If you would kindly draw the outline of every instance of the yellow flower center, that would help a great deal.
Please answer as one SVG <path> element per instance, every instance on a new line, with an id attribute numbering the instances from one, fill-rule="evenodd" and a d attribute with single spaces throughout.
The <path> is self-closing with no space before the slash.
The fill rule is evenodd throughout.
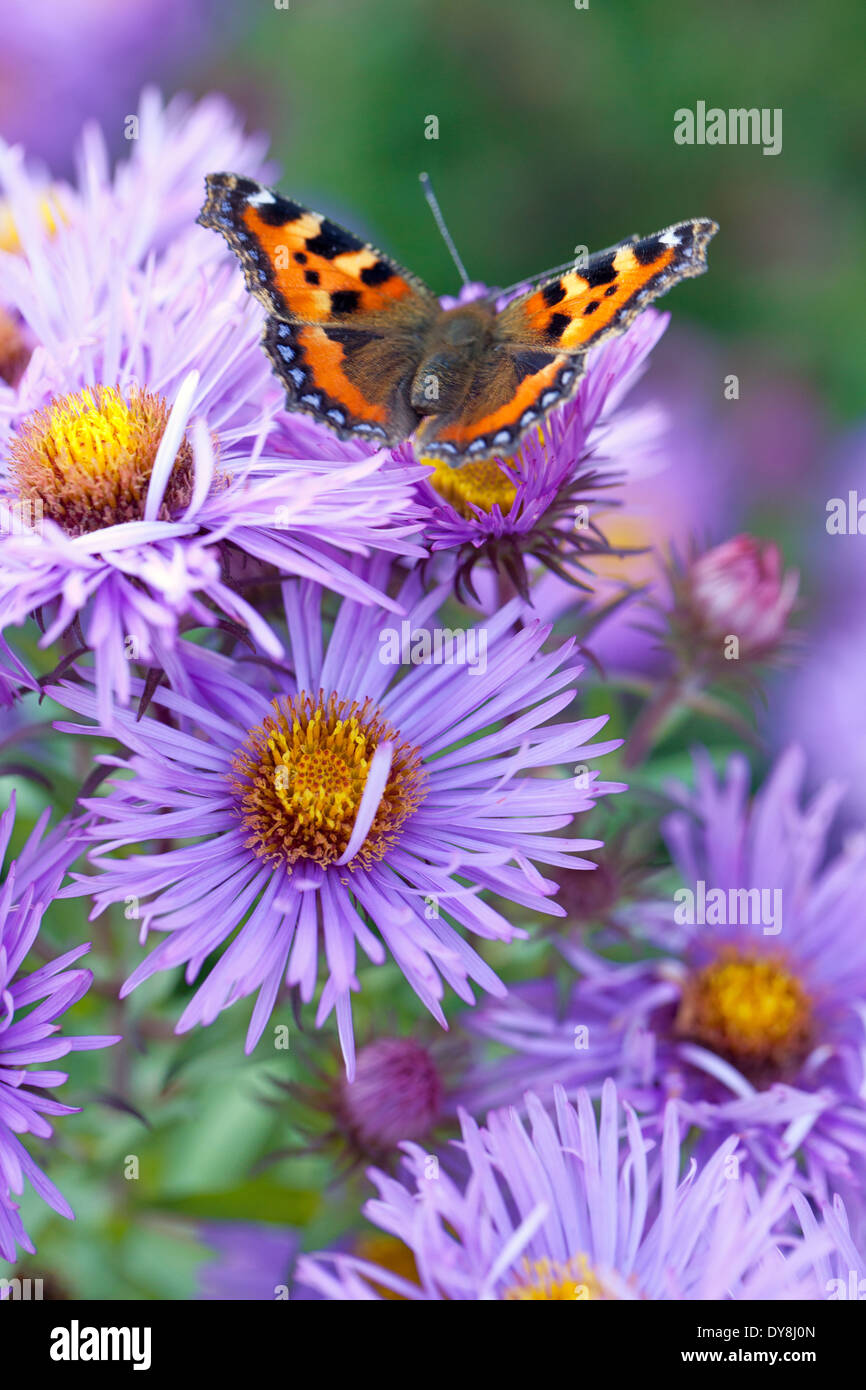
<path id="1" fill-rule="evenodd" d="M 54 400 L 48 407 L 29 416 L 20 427 L 9 448 L 10 473 L 22 499 L 41 502 L 44 515 L 55 522 L 72 537 L 124 522 L 142 519 L 151 473 L 171 409 L 166 399 L 132 386 L 127 401 L 117 388 L 98 385 Z M 188 505 L 193 486 L 193 454 L 187 439 L 182 440 L 157 517 L 167 521 Z"/>
<path id="2" fill-rule="evenodd" d="M 436 460 L 425 460 L 434 465 L 435 470 L 429 481 L 435 490 L 465 519 L 472 519 L 475 514 L 472 510 L 473 505 L 488 513 L 498 504 L 504 516 L 511 510 L 517 490 L 515 485 L 494 461 L 470 462 L 456 469 Z"/>
<path id="3" fill-rule="evenodd" d="M 420 1285 L 416 1262 L 411 1249 L 395 1237 L 384 1234 L 370 1234 L 359 1237 L 355 1243 L 355 1254 L 359 1258 L 377 1265 L 413 1284 Z M 373 1286 L 382 1298 L 388 1301 L 405 1301 L 405 1296 L 371 1280 Z"/>
<path id="4" fill-rule="evenodd" d="M 48 187 L 40 200 L 39 211 L 49 235 L 54 236 L 60 223 L 68 221 L 58 190 Z M 0 200 L 0 251 L 19 253 L 26 248 L 22 246 L 18 229 L 8 203 Z"/>
<path id="5" fill-rule="evenodd" d="M 402 826 L 424 798 L 426 780 L 419 750 L 403 742 L 369 699 L 361 705 L 319 693 L 317 698 L 304 693 L 272 702 L 274 711 L 234 755 L 232 784 L 239 798 L 242 820 L 250 835 L 245 844 L 262 857 L 292 865 L 299 859 L 311 859 L 325 867 L 341 858 L 349 845 L 374 754 L 380 743 L 392 742 L 394 746 L 388 780 L 363 844 L 346 866 L 352 870 L 358 864 L 366 868 L 384 856 Z"/>
<path id="6" fill-rule="evenodd" d="M 799 1063 L 809 1049 L 812 1030 L 811 1001 L 797 978 L 776 959 L 730 954 L 692 975 L 685 985 L 675 1024 L 677 1033 L 721 1053 L 748 1072 L 783 1071 Z"/>
<path id="7" fill-rule="evenodd" d="M 532 1262 L 523 1260 L 523 1278 L 506 1289 L 502 1297 L 504 1301 L 577 1301 L 604 1300 L 606 1296 L 598 1280 L 589 1267 L 585 1256 L 581 1255 L 563 1263 L 544 1259 Z"/>
<path id="8" fill-rule="evenodd" d="M 19 324 L 0 306 L 0 378 L 11 386 L 16 386 L 30 358 L 30 352 Z"/>

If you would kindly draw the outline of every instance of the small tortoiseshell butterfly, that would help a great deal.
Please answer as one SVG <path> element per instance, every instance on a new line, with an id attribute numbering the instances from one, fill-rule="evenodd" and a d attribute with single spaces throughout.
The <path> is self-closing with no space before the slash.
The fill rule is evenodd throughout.
<path id="1" fill-rule="evenodd" d="M 198 222 L 221 233 L 241 261 L 248 288 L 269 312 L 262 342 L 287 393 L 287 408 L 308 413 L 344 438 L 354 436 L 392 446 L 414 435 L 415 453 L 455 464 L 514 453 L 526 431 L 575 393 L 589 348 L 625 329 L 643 308 L 682 279 L 706 270 L 706 246 L 718 228 L 710 219 L 687 219 L 645 239 L 631 238 L 515 298 L 497 313 L 492 296 L 445 310 L 423 282 L 334 222 L 247 178 L 223 173 L 207 175 L 207 197 Z"/>

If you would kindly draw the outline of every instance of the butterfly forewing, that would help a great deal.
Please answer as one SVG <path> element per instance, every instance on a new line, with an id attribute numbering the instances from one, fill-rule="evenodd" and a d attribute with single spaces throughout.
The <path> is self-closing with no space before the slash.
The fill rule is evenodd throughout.
<path id="1" fill-rule="evenodd" d="M 706 246 L 718 227 L 707 218 L 682 222 L 644 239 L 633 238 L 589 259 L 586 266 L 555 277 L 508 304 L 496 318 L 493 343 L 486 359 L 480 363 L 460 413 L 425 420 L 415 438 L 419 452 L 455 463 L 514 453 L 526 433 L 575 393 L 585 367 L 585 353 L 607 337 L 622 332 L 649 303 L 684 278 L 702 273 L 706 267 Z"/>
<path id="2" fill-rule="evenodd" d="M 207 197 L 198 222 L 221 233 L 239 258 L 250 290 L 270 313 L 262 341 L 286 390 L 288 407 L 309 413 L 344 436 L 357 435 L 379 443 L 397 443 L 410 435 L 419 421 L 407 397 L 418 364 L 426 325 L 440 312 L 438 302 L 426 286 L 377 250 L 331 220 L 255 182 L 232 174 L 212 174 L 207 177 Z"/>
<path id="3" fill-rule="evenodd" d="M 706 269 L 706 246 L 718 227 L 709 219 L 695 219 L 679 223 L 651 236 L 623 244 L 589 259 L 585 267 L 564 273 L 509 304 L 497 318 L 498 340 L 579 354 L 611 334 L 623 331 L 642 309 L 682 279 L 700 274 Z"/>

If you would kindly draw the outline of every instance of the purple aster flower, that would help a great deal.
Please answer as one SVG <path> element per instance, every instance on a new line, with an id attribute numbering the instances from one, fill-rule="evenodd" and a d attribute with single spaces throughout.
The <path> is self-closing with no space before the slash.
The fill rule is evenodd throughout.
<path id="1" fill-rule="evenodd" d="M 287 1296 L 291 1271 L 299 1248 L 298 1234 L 292 1229 L 256 1223 L 219 1221 L 207 1223 L 200 1228 L 199 1237 L 213 1254 L 200 1266 L 197 1299 L 208 1301 L 271 1301 Z"/>
<path id="2" fill-rule="evenodd" d="M 246 1046 L 253 1048 L 267 1022 L 283 980 L 311 1001 L 322 954 L 327 968 L 316 1023 L 334 1011 L 350 1076 L 354 1070 L 350 996 L 357 989 L 356 950 L 378 965 L 389 950 L 415 992 L 443 1026 L 443 980 L 467 1003 L 474 1002 L 470 980 L 497 994 L 504 990 L 496 975 L 455 928 L 505 942 L 526 935 L 478 894 L 485 889 L 536 912 L 562 915 L 536 865 L 591 867 L 579 854 L 598 843 L 561 836 L 573 816 L 619 785 L 599 783 L 586 762 L 619 745 L 590 743 L 607 718 L 551 723 L 571 702 L 577 669 L 566 661 L 572 644 L 544 654 L 545 627 L 512 632 L 518 605 L 508 605 L 482 628 L 464 634 L 464 656 L 441 645 L 435 615 L 443 590 L 424 595 L 419 576 L 406 578 L 398 598 L 408 615 L 399 626 L 380 609 L 345 600 L 323 649 L 320 588 L 307 582 L 286 584 L 285 603 L 295 677 L 261 669 L 273 681 L 269 692 L 227 681 L 224 698 L 231 716 L 163 689 L 152 697 L 167 719 L 182 718 L 183 729 L 118 711 L 108 727 L 131 752 L 115 764 L 134 773 L 91 804 L 99 819 L 87 833 L 106 850 L 174 836 L 193 840 L 180 848 L 117 860 L 95 855 L 101 875 L 80 880 L 69 892 L 95 894 L 95 913 L 131 894 L 141 899 L 141 939 L 156 930 L 166 937 L 127 981 L 125 993 L 156 972 L 185 962 L 190 982 L 214 950 L 225 947 L 180 1018 L 179 1031 L 212 1022 L 228 1003 L 257 992 Z M 68 683 L 52 691 L 63 705 L 94 719 L 99 704 L 91 692 Z M 581 758 L 579 776 L 538 777 L 534 771 Z M 383 582 L 383 560 L 372 567 L 373 582 Z M 414 668 L 397 680 L 403 659 Z"/>
<path id="3" fill-rule="evenodd" d="M 35 1250 L 22 1224 L 14 1196 L 22 1192 L 25 1179 L 48 1205 L 66 1218 L 75 1219 L 67 1201 L 26 1150 L 17 1136 L 31 1134 L 45 1140 L 54 1132 L 47 1117 L 76 1113 L 76 1109 L 55 1101 L 49 1092 L 69 1079 L 66 1073 L 45 1066 L 75 1051 L 98 1049 L 120 1041 L 117 1036 L 71 1036 L 62 1034 L 61 1016 L 85 995 L 93 979 L 89 970 L 69 967 L 89 950 L 89 944 L 80 945 L 28 974 L 20 973 L 39 931 L 44 912 L 57 893 L 68 866 L 84 845 L 80 824 L 66 823 L 45 834 L 49 811 L 43 813 L 18 856 L 9 865 L 0 884 L 0 1257 L 14 1262 L 16 1244 L 32 1254 Z M 0 817 L 0 870 L 3 864 L 15 822 L 15 793 L 8 808 Z"/>
<path id="4" fill-rule="evenodd" d="M 119 277 L 133 267 L 144 270 L 153 256 L 166 254 L 179 236 L 194 230 L 204 177 L 212 160 L 236 162 L 264 178 L 274 173 L 274 166 L 264 161 L 267 138 L 246 133 L 228 101 L 215 94 L 193 103 L 180 95 L 165 104 L 156 89 L 145 89 L 134 113 L 137 135 L 126 144 L 127 154 L 113 170 L 102 129 L 91 123 L 83 133 L 78 154 L 78 182 L 49 184 L 43 172 L 28 163 L 24 150 L 10 147 L 0 137 L 0 267 L 0 292 L 10 285 L 23 297 L 22 317 L 54 358 L 90 328 L 93 317 L 107 307 L 123 283 Z M 216 265 L 222 258 L 221 250 L 196 234 L 202 266 L 216 249 Z"/>
<path id="5" fill-rule="evenodd" d="M 803 1232 L 811 1239 L 823 1232 L 829 1240 L 829 1249 L 815 1257 L 815 1274 L 820 1296 L 830 1301 L 866 1301 L 866 1212 L 863 1205 L 861 1184 L 858 1190 L 850 1195 L 847 1202 L 840 1193 L 834 1194 L 832 1201 L 822 1204 L 818 1218 L 803 1194 L 794 1192 L 793 1199 Z"/>
<path id="6" fill-rule="evenodd" d="M 8 709 L 27 691 L 37 690 L 38 686 L 21 661 L 1 635 L 0 637 L 0 709 Z"/>
<path id="7" fill-rule="evenodd" d="M 271 576 L 296 573 L 363 600 L 387 602 L 347 560 L 378 546 L 397 553 L 422 553 L 407 538 L 414 530 L 412 488 L 421 470 L 396 471 L 385 452 L 339 460 L 301 456 L 286 447 L 287 426 L 278 386 L 260 349 L 261 313 L 215 241 L 192 223 L 159 252 L 170 218 L 144 217 L 151 243 L 125 225 L 132 207 L 172 191 L 164 170 L 148 191 L 146 174 L 163 158 L 185 177 L 202 157 L 200 137 L 167 149 L 152 131 L 143 151 L 50 235 L 39 221 L 38 194 L 16 152 L 0 152 L 0 177 L 5 176 L 26 255 L 0 256 L 0 300 L 19 312 L 37 343 L 18 389 L 0 388 L 0 526 L 5 536 L 0 584 L 0 630 L 41 612 L 48 646 L 74 623 L 93 652 L 104 718 L 112 701 L 128 702 L 132 664 L 177 669 L 177 639 L 186 628 L 228 620 L 245 625 L 268 657 L 282 656 L 281 644 L 242 589 Z M 168 141 L 175 125 L 156 108 L 148 120 Z M 91 149 L 87 188 L 100 178 L 100 161 Z M 115 243 L 115 221 L 130 240 Z"/>
<path id="8" fill-rule="evenodd" d="M 534 559 L 571 582 L 579 582 L 583 556 L 609 550 L 594 517 L 602 504 L 597 494 L 620 481 L 624 473 L 639 474 L 658 450 L 664 419 L 652 404 L 630 413 L 620 409 L 621 401 L 644 370 L 648 355 L 668 324 L 669 315 L 648 309 L 626 333 L 588 352 L 586 371 L 574 399 L 550 415 L 535 436 L 529 436 L 513 459 L 464 464 L 458 470 L 437 463 L 431 477 L 419 485 L 419 497 L 431 511 L 425 533 L 433 552 L 450 552 L 460 592 L 472 591 L 472 572 L 479 560 L 486 559 L 525 595 L 529 592 L 525 561 Z"/>
<path id="9" fill-rule="evenodd" d="M 737 1138 L 728 1138 L 699 1169 L 694 1164 L 680 1180 L 680 1139 L 676 1105 L 667 1105 L 660 1146 L 647 1141 L 630 1106 L 619 1106 L 615 1085 L 609 1081 L 603 1090 L 598 1120 L 585 1090 L 572 1106 L 559 1086 L 551 1096 L 553 1117 L 536 1094 L 524 1097 L 529 1127 L 515 1110 L 493 1111 L 482 1129 L 464 1111 L 461 1116 L 462 1146 L 469 1177 L 456 1181 L 416 1144 L 404 1144 L 406 1184 L 374 1169 L 369 1173 L 380 1195 L 364 1207 L 370 1222 L 403 1242 L 414 1257 L 417 1280 L 399 1276 L 389 1268 L 343 1253 L 300 1257 L 297 1276 L 330 1300 L 379 1299 L 382 1288 L 409 1300 L 510 1301 L 778 1299 L 812 1292 L 810 1260 L 824 1246 L 820 1236 L 808 1242 L 779 1228 L 791 1219 L 790 1170 L 780 1174 L 761 1197 L 749 1176 L 737 1177 Z"/>
<path id="10" fill-rule="evenodd" d="M 300 1115 L 292 1114 L 292 1127 L 304 1132 L 310 1148 L 333 1149 L 336 1162 L 345 1164 L 347 1172 L 358 1165 L 387 1161 L 403 1139 L 421 1139 L 429 1136 L 442 1119 L 445 1110 L 446 1068 L 437 1049 L 407 1037 L 382 1036 L 362 1045 L 357 1055 L 353 1080 L 348 1078 L 341 1063 L 337 1074 L 327 1070 L 305 1056 L 303 1069 L 314 1073 L 313 1081 L 277 1083 L 302 1108 Z"/>
<path id="11" fill-rule="evenodd" d="M 861 928 L 866 876 L 866 844 L 861 836 L 828 862 L 825 843 L 841 790 L 828 784 L 803 808 L 799 801 L 805 761 L 797 748 L 784 754 L 752 804 L 748 800 L 748 767 L 743 757 L 731 757 L 725 776 L 718 780 L 705 755 L 696 759 L 696 792 L 677 792 L 681 807 L 662 826 L 675 864 L 686 884 L 669 900 L 639 905 L 632 909 L 654 958 L 621 964 L 572 944 L 562 948 L 581 976 L 562 1011 L 552 982 L 538 981 L 468 1021 L 468 1026 L 515 1049 L 512 1075 L 499 1063 L 495 1080 L 479 1071 L 466 1083 L 465 1102 L 480 1105 L 540 1081 L 597 1087 L 611 1074 L 638 1109 L 658 1116 L 667 1095 L 678 1096 L 684 1116 L 714 1143 L 719 1134 L 737 1132 L 755 1164 L 773 1171 L 795 1154 L 802 1157 L 804 1183 L 825 1200 L 829 1183 L 847 1179 L 866 1152 L 864 1001 L 866 997 L 866 938 Z"/>

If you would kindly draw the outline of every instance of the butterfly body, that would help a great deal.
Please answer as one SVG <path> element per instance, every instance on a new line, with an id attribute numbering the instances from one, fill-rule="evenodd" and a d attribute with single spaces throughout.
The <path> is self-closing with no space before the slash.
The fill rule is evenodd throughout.
<path id="1" fill-rule="evenodd" d="M 424 340 L 422 358 L 413 379 L 410 395 L 411 405 L 420 416 L 457 412 L 464 403 L 472 382 L 475 365 L 488 353 L 494 350 L 495 312 L 489 301 L 481 300 L 467 305 L 441 311 L 432 320 Z"/>
<path id="2" fill-rule="evenodd" d="M 424 283 L 347 230 L 272 190 L 231 173 L 207 176 L 207 197 L 198 222 L 221 233 L 240 259 L 248 287 L 269 313 L 262 342 L 286 391 L 287 408 L 310 414 L 340 435 L 392 446 L 413 436 L 416 453 L 458 465 L 468 460 L 513 455 L 525 434 L 576 392 L 589 348 L 624 329 L 648 303 L 683 278 L 700 274 L 706 268 L 705 249 L 717 228 L 709 219 L 691 219 L 644 239 L 633 238 L 520 295 L 498 312 L 489 297 L 444 310 Z"/>

